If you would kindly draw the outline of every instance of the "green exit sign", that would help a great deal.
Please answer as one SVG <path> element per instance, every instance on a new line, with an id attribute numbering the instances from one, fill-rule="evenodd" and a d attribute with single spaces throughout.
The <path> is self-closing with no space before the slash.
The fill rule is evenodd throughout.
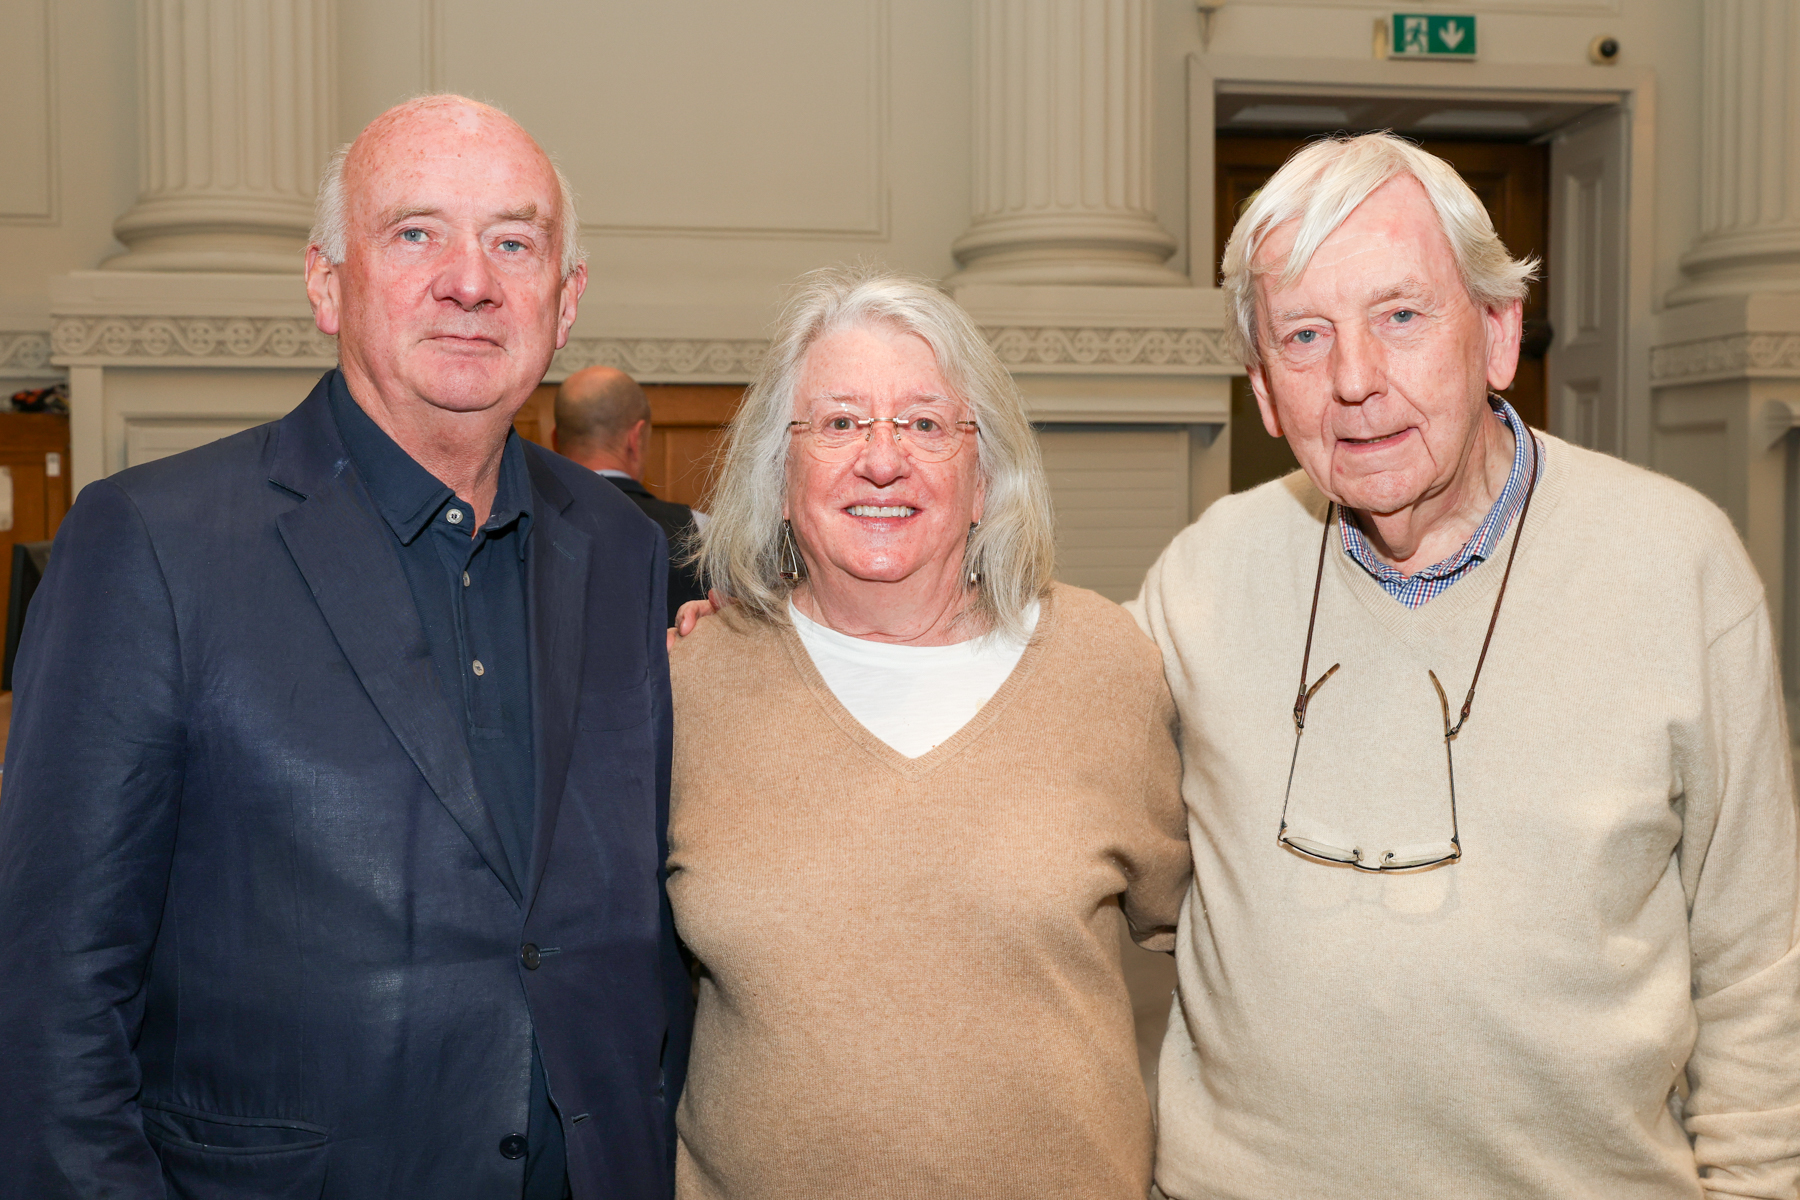
<path id="1" fill-rule="evenodd" d="M 1472 60 L 1476 57 L 1476 18 L 1472 15 L 1432 13 L 1393 13 L 1391 27 L 1390 58 L 1442 58 Z"/>

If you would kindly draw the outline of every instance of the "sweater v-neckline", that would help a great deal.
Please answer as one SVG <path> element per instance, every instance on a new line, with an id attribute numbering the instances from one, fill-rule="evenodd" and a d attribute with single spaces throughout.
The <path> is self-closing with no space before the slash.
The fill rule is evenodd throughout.
<path id="1" fill-rule="evenodd" d="M 1534 497 L 1523 528 L 1516 519 L 1490 556 L 1445 591 L 1417 608 L 1409 608 L 1385 591 L 1371 575 L 1342 550 L 1341 533 L 1329 539 L 1328 556 L 1334 560 L 1333 573 L 1384 630 L 1415 652 L 1438 639 L 1476 608 L 1485 620 L 1493 605 L 1515 539 L 1524 538 L 1515 572 L 1523 570 L 1543 527 L 1558 504 L 1569 465 L 1556 440 L 1534 429 L 1543 459 Z"/>
<path id="2" fill-rule="evenodd" d="M 1042 659 L 1056 621 L 1055 586 L 1039 597 L 1040 610 L 1037 624 L 1020 658 L 997 691 L 959 730 L 924 754 L 908 758 L 859 722 L 830 689 L 792 625 L 784 623 L 778 627 L 778 636 L 802 682 L 825 713 L 854 744 L 909 782 L 918 782 L 959 756 L 997 721 L 1027 683 Z"/>

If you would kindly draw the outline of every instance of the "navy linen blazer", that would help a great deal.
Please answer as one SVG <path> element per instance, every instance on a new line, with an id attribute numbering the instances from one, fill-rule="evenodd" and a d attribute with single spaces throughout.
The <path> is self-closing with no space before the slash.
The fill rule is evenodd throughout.
<path id="1" fill-rule="evenodd" d="M 442 694 L 402 567 L 338 436 L 322 385 L 286 419 L 88 486 L 64 523 L 22 641 L 0 823 L 0 1196 L 443 1198 L 518 1196 L 525 1162 L 500 1147 L 526 1128 L 533 1029 L 565 1128 L 573 1196 L 636 1199 L 672 1194 L 673 1110 L 685 1072 L 692 999 L 663 888 L 671 721 L 664 635 L 665 538 L 617 489 L 571 461 L 526 445 L 534 504 L 528 601 L 537 789 L 533 868 L 514 879 L 475 784 L 460 721 Z"/>

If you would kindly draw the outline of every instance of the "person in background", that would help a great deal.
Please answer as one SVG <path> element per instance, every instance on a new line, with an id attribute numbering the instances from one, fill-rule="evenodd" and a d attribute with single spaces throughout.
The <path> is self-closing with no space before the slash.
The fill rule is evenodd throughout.
<path id="1" fill-rule="evenodd" d="M 1514 377 L 1529 264 L 1509 257 L 1479 199 L 1448 164 L 1389 134 L 1313 143 L 1268 180 L 1238 223 L 1222 261 L 1229 325 L 1270 434 L 1286 438 L 1303 470 L 1215 504 L 1162 554 L 1132 607 L 1159 644 L 1179 709 L 1195 876 L 1178 940 L 1178 1000 L 1160 1066 L 1157 1181 L 1170 1200 L 1339 1200 L 1794 1198 L 1800 1182 L 1800 864 L 1790 747 L 1764 589 L 1725 513 L 1682 484 L 1528 428 L 1498 395 Z"/>
<path id="2" fill-rule="evenodd" d="M 1170 702 L 1155 648 L 1116 604 L 1051 580 L 1054 551 L 1046 480 L 1020 394 L 970 317 L 930 284 L 869 271 L 830 270 L 808 276 L 782 316 L 767 360 L 735 419 L 699 557 L 709 580 L 736 600 L 674 647 L 676 733 L 669 872 L 679 931 L 700 965 L 695 1056 L 679 1114 L 678 1195 L 686 1200 L 804 1200 L 900 1196 L 956 1200 L 1143 1200 L 1151 1181 L 1152 1129 L 1119 953 L 1123 926 L 1149 948 L 1169 947 L 1189 870 Z"/>
<path id="3" fill-rule="evenodd" d="M 668 589 L 668 621 L 672 627 L 681 604 L 704 598 L 697 569 L 687 558 L 694 536 L 703 529 L 708 516 L 685 505 L 658 499 L 641 481 L 652 428 L 650 404 L 642 388 L 628 374 L 610 367 L 594 366 L 571 373 L 558 388 L 555 398 L 552 446 L 556 451 L 607 478 L 664 530 L 670 549 Z"/>
<path id="4" fill-rule="evenodd" d="M 34 1200 L 297 1197 L 331 1200 L 666 1200 L 672 1189 L 673 1107 L 682 1083 L 693 996 L 662 886 L 670 730 L 662 538 L 611 486 L 512 433 L 512 421 L 565 341 L 587 278 L 569 188 L 537 142 L 502 112 L 459 96 L 427 96 L 380 115 L 326 170 L 304 278 L 318 328 L 336 338 L 340 363 L 282 420 L 89 484 L 64 522 L 23 638 L 0 825 L 0 1194 Z"/>

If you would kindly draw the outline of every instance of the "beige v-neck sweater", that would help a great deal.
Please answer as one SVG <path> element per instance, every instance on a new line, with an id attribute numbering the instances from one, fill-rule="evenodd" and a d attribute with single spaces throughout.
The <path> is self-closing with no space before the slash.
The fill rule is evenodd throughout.
<path id="1" fill-rule="evenodd" d="M 1727 518 L 1693 491 L 1643 470 L 1547 437 L 1545 464 L 1469 723 L 1453 745 L 1462 862 L 1421 873 L 1381 876 L 1306 860 L 1276 844 L 1296 732 L 1291 718 L 1326 504 L 1300 474 L 1218 503 L 1164 552 L 1135 606 L 1160 645 L 1180 712 L 1195 883 L 1178 941 L 1179 1001 L 1159 1071 L 1158 1183 L 1173 1200 L 1366 1200 L 1370 1197 L 1643 1200 L 1706 1196 L 1794 1197 L 1800 1174 L 1800 974 L 1796 810 L 1784 717 L 1762 588 Z M 1435 670 L 1457 707 L 1470 681 L 1512 537 L 1492 560 L 1416 611 L 1391 599 L 1341 551 L 1335 530 L 1326 557 L 1311 675 L 1342 664 L 1313 700 L 1294 773 L 1289 829 L 1319 841 L 1374 850 L 1447 839 L 1450 819 L 1441 712 L 1426 671 Z"/>
<path id="2" fill-rule="evenodd" d="M 826 687 L 790 628 L 756 625 L 732 613 L 705 622 L 678 646 L 672 662 L 676 718 L 669 891 L 681 936 L 703 965 L 690 1073 L 678 1113 L 680 1200 L 789 1200 L 867 1198 L 1143 1200 L 1151 1177 L 1152 1123 L 1136 1060 L 1131 1007 L 1119 966 L 1121 912 L 1142 944 L 1169 950 L 1189 869 L 1170 701 L 1155 648 L 1119 607 L 1091 593 L 1058 585 L 1044 601 L 1038 627 L 1015 670 L 984 708 L 954 736 L 918 759 L 904 757 L 855 722 Z"/>

